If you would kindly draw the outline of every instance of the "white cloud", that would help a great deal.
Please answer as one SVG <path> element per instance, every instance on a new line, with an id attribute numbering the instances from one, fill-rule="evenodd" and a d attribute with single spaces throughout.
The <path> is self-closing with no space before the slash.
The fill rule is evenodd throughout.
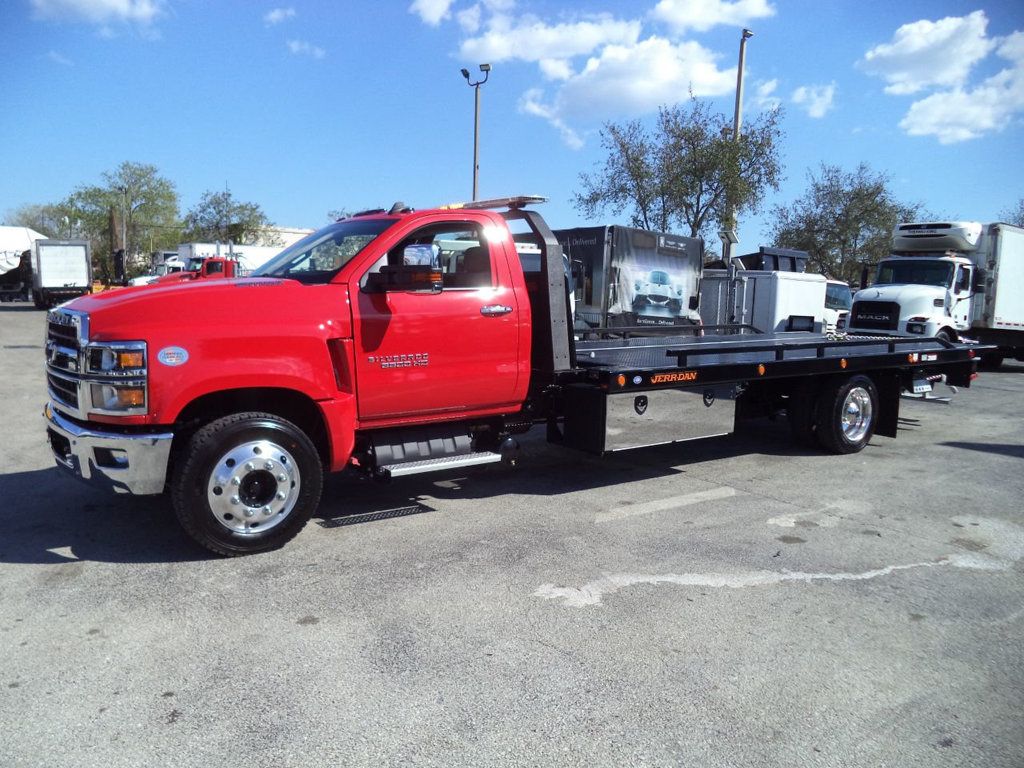
<path id="1" fill-rule="evenodd" d="M 37 18 L 59 21 L 83 21 L 94 24 L 103 25 L 119 22 L 136 24 L 144 26 L 152 23 L 163 13 L 164 5 L 163 0 L 31 0 L 31 6 Z"/>
<path id="2" fill-rule="evenodd" d="M 265 14 L 263 18 L 264 22 L 267 26 L 273 26 L 295 17 L 297 13 L 293 7 L 276 8 Z"/>
<path id="3" fill-rule="evenodd" d="M 778 108 L 781 103 L 781 99 L 775 95 L 778 85 L 778 79 L 773 79 L 768 81 L 757 83 L 755 87 L 754 98 L 755 103 L 759 108 L 769 110 Z"/>
<path id="4" fill-rule="evenodd" d="M 775 15 L 775 8 L 766 0 L 736 0 L 732 2 L 725 0 L 660 0 L 651 13 L 654 18 L 667 23 L 676 31 L 693 30 L 701 32 L 706 31 L 718 25 L 728 25 L 742 27 L 748 26 L 753 19 L 769 17 Z"/>
<path id="5" fill-rule="evenodd" d="M 323 48 L 313 45 L 306 41 L 292 39 L 287 41 L 287 46 L 291 53 L 295 55 L 306 55 L 316 59 L 323 59 L 327 53 Z"/>
<path id="6" fill-rule="evenodd" d="M 468 34 L 476 34 L 480 27 L 482 10 L 480 4 L 475 4 L 459 12 L 455 15 L 461 28 Z"/>
<path id="7" fill-rule="evenodd" d="M 978 138 L 987 134 L 1001 131 L 1024 111 L 1024 32 L 1017 31 L 1001 41 L 996 53 L 1010 63 L 1009 67 L 988 78 L 975 88 L 937 92 L 912 104 L 899 126 L 911 136 L 935 136 L 941 144 L 951 144 Z"/>
<path id="8" fill-rule="evenodd" d="M 422 21 L 431 26 L 438 26 L 441 21 L 449 17 L 453 0 L 415 0 L 409 8 L 409 12 L 419 15 Z"/>
<path id="9" fill-rule="evenodd" d="M 837 85 L 833 82 L 826 86 L 802 86 L 795 89 L 791 97 L 792 102 L 805 110 L 811 118 L 822 118 L 832 108 Z"/>
<path id="10" fill-rule="evenodd" d="M 571 149 L 582 149 L 583 141 L 577 132 L 570 128 L 552 108 L 541 101 L 543 94 L 540 89 L 530 89 L 522 97 L 519 105 L 520 111 L 545 119 L 560 132 L 563 140 Z"/>
<path id="11" fill-rule="evenodd" d="M 525 91 L 518 104 L 521 112 L 548 120 L 570 147 L 582 147 L 584 134 L 579 126 L 593 126 L 596 122 L 651 113 L 661 106 L 685 100 L 689 95 L 712 96 L 731 94 L 735 86 L 736 68 L 720 69 L 717 54 L 694 41 L 678 41 L 657 35 L 644 36 L 645 19 L 657 18 L 675 28 L 705 30 L 719 24 L 744 24 L 750 19 L 773 15 L 775 11 L 768 0 L 661 0 L 653 14 L 635 19 L 619 19 L 608 13 L 564 15 L 555 22 L 535 15 L 516 13 L 514 0 L 466 0 L 460 10 L 453 10 L 453 3 L 440 0 L 416 0 L 408 10 L 419 14 L 425 23 L 435 25 L 452 16 L 467 36 L 459 45 L 459 59 L 468 62 L 522 61 L 536 63 L 540 74 L 549 84 L 546 90 L 535 87 Z M 764 97 L 779 102 L 767 92 Z"/>
<path id="12" fill-rule="evenodd" d="M 650 113 L 660 106 L 684 100 L 690 92 L 697 96 L 715 96 L 731 93 L 735 86 L 735 70 L 719 70 L 715 63 L 715 55 L 697 43 L 691 42 L 676 44 L 662 38 L 653 37 L 630 46 L 607 45 L 599 55 L 589 59 L 582 71 L 566 80 L 549 101 L 545 103 L 543 93 L 535 88 L 520 103 L 520 110 L 546 119 L 561 132 L 564 140 L 573 148 L 582 145 L 578 134 L 568 128 L 570 121 L 604 120 L 617 116 Z"/>
<path id="13" fill-rule="evenodd" d="M 866 53 L 860 65 L 868 73 L 882 77 L 888 84 L 884 91 L 894 95 L 912 94 L 930 87 L 960 87 L 965 83 L 972 68 L 993 50 L 995 43 L 986 37 L 987 16 L 980 10 L 963 17 L 948 17 L 936 21 L 922 20 L 901 26 L 896 31 L 891 42 L 874 47 Z"/>
<path id="14" fill-rule="evenodd" d="M 550 80 L 567 80 L 571 78 L 573 74 L 573 70 L 571 64 L 567 61 L 563 59 L 543 59 L 537 63 L 544 77 Z"/>
<path id="15" fill-rule="evenodd" d="M 549 25 L 533 17 L 514 20 L 503 14 L 497 14 L 490 19 L 483 35 L 465 40 L 460 47 L 461 58 L 472 61 L 495 62 L 512 59 L 535 62 L 548 59 L 565 59 L 579 55 L 586 55 L 604 45 L 613 44 L 634 44 L 642 31 L 640 21 L 619 21 L 606 14 L 582 21 Z"/>
<path id="16" fill-rule="evenodd" d="M 73 62 L 69 59 L 58 52 L 51 49 L 47 54 L 47 58 L 55 63 L 65 66 L 73 66 Z"/>

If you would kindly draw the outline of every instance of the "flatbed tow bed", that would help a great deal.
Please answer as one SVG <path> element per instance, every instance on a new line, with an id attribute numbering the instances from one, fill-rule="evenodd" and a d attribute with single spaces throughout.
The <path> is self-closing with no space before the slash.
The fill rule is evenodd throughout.
<path id="1" fill-rule="evenodd" d="M 977 356 L 991 349 L 987 346 L 958 344 L 940 339 L 885 338 L 834 340 L 821 335 L 783 334 L 679 336 L 655 338 L 632 338 L 575 342 L 578 371 L 566 372 L 560 378 L 563 384 L 584 381 L 607 384 L 610 389 L 669 388 L 688 379 L 671 377 L 672 373 L 697 372 L 702 382 L 776 378 L 845 371 L 849 373 L 865 370 L 894 369 L 927 375 L 931 370 L 959 380 L 972 374 Z M 620 376 L 627 378 L 625 386 L 617 383 Z"/>
<path id="2" fill-rule="evenodd" d="M 977 360 L 989 347 L 953 343 L 942 339 L 896 338 L 838 339 L 805 333 L 684 335 L 639 337 L 614 329 L 622 338 L 576 341 L 575 350 L 576 368 L 562 373 L 555 380 L 564 388 L 565 444 L 597 453 L 729 433 L 740 420 L 786 411 L 798 441 L 817 444 L 836 453 L 852 453 L 864 447 L 873 434 L 896 437 L 901 392 L 920 394 L 930 392 L 936 380 L 944 379 L 949 385 L 967 387 L 976 375 Z"/>

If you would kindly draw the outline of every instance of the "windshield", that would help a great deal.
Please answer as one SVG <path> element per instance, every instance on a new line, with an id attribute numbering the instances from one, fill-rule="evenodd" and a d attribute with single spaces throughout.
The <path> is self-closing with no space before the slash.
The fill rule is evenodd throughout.
<path id="1" fill-rule="evenodd" d="M 649 282 L 658 285 L 669 285 L 669 279 L 667 273 L 660 271 L 652 271 L 649 276 Z"/>
<path id="2" fill-rule="evenodd" d="M 875 284 L 910 284 L 948 287 L 951 283 L 954 266 L 951 262 L 914 259 L 909 259 L 905 261 L 885 261 L 880 264 Z"/>
<path id="3" fill-rule="evenodd" d="M 826 290 L 825 308 L 837 310 L 848 310 L 852 308 L 852 293 L 849 285 L 828 284 Z"/>
<path id="4" fill-rule="evenodd" d="M 329 282 L 338 271 L 380 234 L 394 223 L 395 219 L 350 219 L 332 224 L 306 237 L 285 249 L 273 259 L 252 273 L 251 277 L 274 277 L 294 279 L 307 284 L 320 284 Z"/>

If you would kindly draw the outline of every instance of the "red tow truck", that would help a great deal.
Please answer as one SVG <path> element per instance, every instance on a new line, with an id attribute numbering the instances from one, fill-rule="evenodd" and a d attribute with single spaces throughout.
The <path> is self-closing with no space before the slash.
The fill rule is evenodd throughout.
<path id="1" fill-rule="evenodd" d="M 216 256 L 202 258 L 200 262 L 194 266 L 190 264 L 188 268 L 163 275 L 152 281 L 149 285 L 159 285 L 180 283 L 198 279 L 219 278 L 232 278 L 238 275 L 238 261 L 232 258 Z"/>
<path id="2" fill-rule="evenodd" d="M 278 548 L 298 533 L 318 507 L 325 472 L 354 468 L 378 479 L 503 461 L 515 464 L 518 434 L 546 425 L 548 437 L 569 447 L 597 453 L 732 432 L 736 421 L 787 411 L 796 436 L 838 454 L 860 452 L 874 434 L 896 437 L 901 391 L 924 391 L 938 377 L 963 388 L 972 382 L 981 348 L 934 338 L 833 340 L 807 333 L 750 334 L 733 328 L 665 329 L 672 335 L 651 335 L 651 329 L 614 328 L 579 342 L 573 335 L 562 249 L 541 215 L 528 207 L 543 198 L 516 197 L 415 211 L 400 204 L 337 221 L 291 246 L 247 278 L 126 289 L 82 298 L 49 312 L 46 353 L 49 400 L 45 408 L 49 443 L 58 464 L 83 479 L 126 494 L 168 494 L 183 528 L 201 545 L 224 556 Z M 542 255 L 525 272 L 519 255 L 525 244 Z"/>

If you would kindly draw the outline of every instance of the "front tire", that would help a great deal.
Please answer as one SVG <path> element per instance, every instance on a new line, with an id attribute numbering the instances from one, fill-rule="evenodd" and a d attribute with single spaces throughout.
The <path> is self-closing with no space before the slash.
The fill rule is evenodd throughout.
<path id="1" fill-rule="evenodd" d="M 868 443 L 874 433 L 878 408 L 878 396 L 876 387 L 868 376 L 856 375 L 846 379 L 840 379 L 825 387 L 818 400 L 815 424 L 815 434 L 821 446 L 832 453 L 849 454 L 861 451 Z"/>
<path id="2" fill-rule="evenodd" d="M 308 437 L 291 422 L 268 413 L 246 412 L 220 418 L 199 429 L 188 443 L 183 460 L 176 467 L 171 482 L 172 505 L 183 528 L 200 545 L 220 555 L 235 556 L 276 549 L 294 538 L 303 528 L 318 506 L 323 484 L 323 467 L 317 450 Z"/>

